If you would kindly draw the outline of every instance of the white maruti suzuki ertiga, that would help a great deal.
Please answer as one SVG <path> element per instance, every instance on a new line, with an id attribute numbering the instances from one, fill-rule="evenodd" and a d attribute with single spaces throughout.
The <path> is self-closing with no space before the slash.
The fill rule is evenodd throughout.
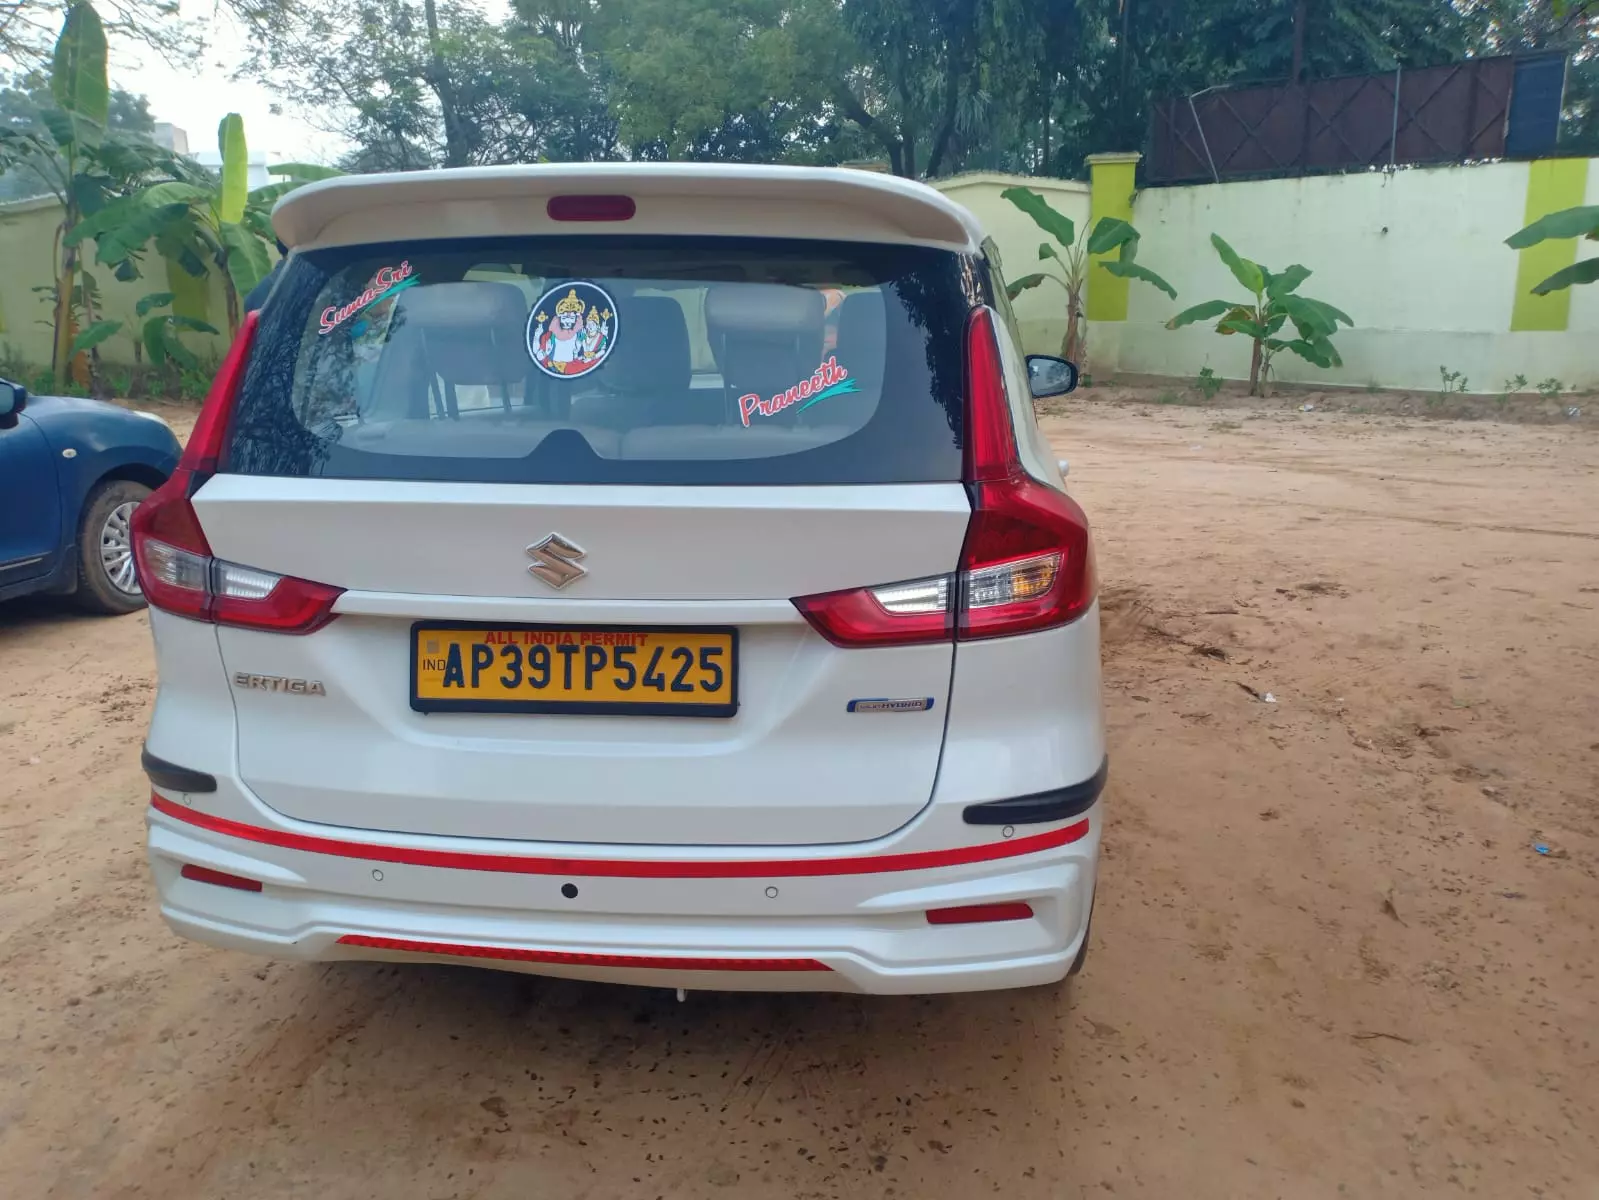
<path id="1" fill-rule="evenodd" d="M 1077 372 L 1059 359 L 1023 358 L 995 252 L 969 212 L 922 185 L 862 171 L 609 163 L 495 168 L 329 179 L 282 199 L 273 220 L 290 253 L 264 306 L 239 330 L 173 477 L 137 510 L 133 541 L 158 653 L 159 690 L 142 762 L 152 782 L 148 850 L 164 916 L 182 935 L 283 959 L 435 961 L 674 988 L 942 992 L 1057 982 L 1082 964 L 1093 903 L 1105 767 L 1095 573 L 1088 526 L 1035 422 L 1031 397 L 1070 391 Z"/>

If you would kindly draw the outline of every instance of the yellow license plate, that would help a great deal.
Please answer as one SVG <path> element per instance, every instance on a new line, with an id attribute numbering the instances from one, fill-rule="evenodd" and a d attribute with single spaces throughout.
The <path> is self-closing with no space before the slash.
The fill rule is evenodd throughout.
<path id="1" fill-rule="evenodd" d="M 416 622 L 411 629 L 411 708 L 421 712 L 461 711 L 474 712 L 563 713 L 729 717 L 737 711 L 737 630 L 729 628 L 512 625 L 489 627 L 463 624 Z"/>

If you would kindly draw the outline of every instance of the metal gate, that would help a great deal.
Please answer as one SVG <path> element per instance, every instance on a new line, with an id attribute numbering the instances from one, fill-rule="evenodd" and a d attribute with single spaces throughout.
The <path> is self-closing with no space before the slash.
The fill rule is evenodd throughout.
<path id="1" fill-rule="evenodd" d="M 1504 156 L 1519 60 L 1509 56 L 1475 59 L 1436 67 L 1268 86 L 1208 89 L 1193 96 L 1163 100 L 1154 106 L 1145 178 L 1154 185 L 1413 164 L 1454 162 Z M 1558 117 L 1559 101 L 1527 89 L 1540 110 L 1530 118 L 1551 128 Z"/>

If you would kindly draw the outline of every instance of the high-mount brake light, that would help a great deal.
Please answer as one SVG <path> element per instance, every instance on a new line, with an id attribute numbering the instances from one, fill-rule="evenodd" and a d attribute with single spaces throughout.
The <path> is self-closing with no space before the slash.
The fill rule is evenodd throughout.
<path id="1" fill-rule="evenodd" d="M 631 220 L 636 214 L 636 201 L 629 195 L 589 195 L 575 194 L 550 197 L 546 205 L 546 213 L 550 220 L 565 222 L 614 222 Z"/>

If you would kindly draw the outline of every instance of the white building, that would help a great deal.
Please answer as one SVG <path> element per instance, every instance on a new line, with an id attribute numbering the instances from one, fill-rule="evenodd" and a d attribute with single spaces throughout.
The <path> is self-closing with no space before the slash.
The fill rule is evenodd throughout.
<path id="1" fill-rule="evenodd" d="M 214 171 L 220 171 L 222 157 L 214 147 L 191 152 L 187 132 L 169 122 L 158 122 L 153 133 L 153 140 L 168 149 L 192 157 L 202 165 Z M 275 181 L 267 169 L 268 162 L 276 156 L 267 151 L 251 149 L 247 157 L 247 188 L 252 191 Z"/>

